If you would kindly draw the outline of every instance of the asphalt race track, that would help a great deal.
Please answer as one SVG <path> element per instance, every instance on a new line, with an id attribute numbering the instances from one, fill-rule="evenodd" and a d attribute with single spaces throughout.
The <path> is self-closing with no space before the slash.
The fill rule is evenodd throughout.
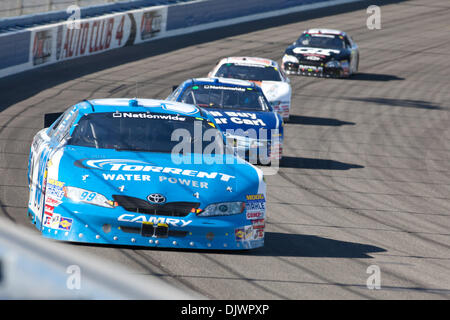
<path id="1" fill-rule="evenodd" d="M 32 136 L 43 126 L 43 113 L 61 111 L 85 98 L 126 97 L 165 98 L 174 86 L 188 78 L 204 76 L 221 57 L 239 55 L 268 57 L 280 62 L 284 49 L 308 27 L 336 28 L 347 31 L 359 45 L 361 54 L 360 73 L 350 79 L 321 79 L 291 76 L 293 91 L 292 121 L 285 125 L 284 157 L 278 175 L 268 177 L 268 212 L 265 247 L 252 251 L 236 252 L 206 252 L 66 244 L 125 265 L 139 275 L 155 274 L 177 286 L 194 290 L 209 298 L 228 299 L 450 299 L 450 58 L 450 4 L 448 0 L 415 0 L 381 6 L 381 30 L 368 30 L 366 7 L 347 13 L 337 12 L 331 14 L 299 15 L 286 21 L 253 23 L 218 31 L 157 41 L 84 59 L 67 62 L 0 80 L 0 215 L 35 230 L 26 217 L 28 191 L 26 175 L 27 162 Z M 369 290 L 366 285 L 368 266 L 378 266 L 381 273 L 381 290 Z"/>

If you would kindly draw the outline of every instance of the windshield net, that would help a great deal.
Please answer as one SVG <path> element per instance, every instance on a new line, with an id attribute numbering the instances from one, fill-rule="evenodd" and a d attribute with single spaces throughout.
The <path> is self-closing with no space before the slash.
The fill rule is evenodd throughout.
<path id="1" fill-rule="evenodd" d="M 197 105 L 204 108 L 225 109 L 241 109 L 257 111 L 265 111 L 270 110 L 262 93 L 252 88 L 240 87 L 233 87 L 218 85 L 193 85 L 185 90 L 182 95 L 180 101 L 185 103 Z"/>
<path id="2" fill-rule="evenodd" d="M 191 145 L 191 151 L 202 150 L 213 140 L 221 147 L 223 143 L 221 132 L 216 129 L 214 124 L 204 119 L 169 114 L 142 112 L 108 112 L 106 113 L 94 113 L 83 116 L 79 121 L 74 130 L 68 144 L 87 147 L 107 149 L 114 149 L 118 151 L 140 151 L 169 153 L 182 141 Z M 207 131 L 210 137 L 215 137 L 210 141 L 203 141 L 202 134 L 206 134 Z M 201 133 L 198 138 L 194 133 L 194 126 L 196 134 Z M 199 142 L 201 145 L 201 150 L 199 147 Z"/>
<path id="3" fill-rule="evenodd" d="M 296 44 L 307 47 L 324 48 L 328 48 L 341 49 L 345 48 L 345 44 L 344 37 L 339 35 L 317 34 L 303 34 L 298 40 Z"/>
<path id="4" fill-rule="evenodd" d="M 281 81 L 280 73 L 275 67 L 269 66 L 254 65 L 254 66 L 245 65 L 241 65 L 233 63 L 227 63 L 222 65 L 219 69 L 216 74 L 217 77 L 233 78 L 238 79 L 256 81 Z"/>

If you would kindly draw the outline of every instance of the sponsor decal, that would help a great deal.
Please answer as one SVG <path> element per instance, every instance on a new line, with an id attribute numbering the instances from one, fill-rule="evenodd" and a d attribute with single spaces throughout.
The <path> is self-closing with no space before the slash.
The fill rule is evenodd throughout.
<path id="1" fill-rule="evenodd" d="M 64 195 L 64 193 L 63 189 L 64 183 L 53 179 L 47 179 L 46 192 L 47 196 L 57 200 L 58 201 L 62 199 Z"/>
<path id="2" fill-rule="evenodd" d="M 256 220 L 252 220 L 252 225 L 253 229 L 264 229 L 265 227 L 265 220 L 263 219 L 254 219 Z"/>
<path id="3" fill-rule="evenodd" d="M 161 183 L 179 184 L 196 188 L 203 188 L 208 189 L 208 182 L 201 181 L 183 178 L 179 178 L 163 176 L 156 176 L 153 180 L 158 181 Z M 129 174 L 102 174 L 104 180 L 109 181 L 126 181 L 143 182 L 147 182 L 152 181 L 151 175 Z"/>
<path id="4" fill-rule="evenodd" d="M 46 227 L 57 230 L 70 231 L 71 229 L 73 220 L 69 218 L 63 217 L 60 214 L 54 213 L 45 212 L 43 222 L 43 226 Z"/>
<path id="5" fill-rule="evenodd" d="M 47 211 L 44 215 L 43 222 L 43 226 L 46 227 L 50 227 L 51 225 L 52 218 L 53 214 L 51 213 L 47 213 Z"/>
<path id="6" fill-rule="evenodd" d="M 238 228 L 240 229 L 235 229 L 235 237 L 236 241 L 241 241 L 245 239 L 245 229 L 243 228 Z"/>
<path id="7" fill-rule="evenodd" d="M 253 230 L 252 226 L 245 226 L 245 240 L 252 240 L 253 238 Z"/>
<path id="8" fill-rule="evenodd" d="M 49 223 L 50 223 L 50 226 L 48 226 L 52 229 L 57 229 L 59 228 L 59 224 L 61 219 L 61 215 L 59 214 L 53 214 L 51 219 Z"/>
<path id="9" fill-rule="evenodd" d="M 256 240 L 263 239 L 264 237 L 264 229 L 257 229 L 255 230 L 254 231 L 254 236 L 253 234 L 254 240 Z"/>
<path id="10" fill-rule="evenodd" d="M 251 220 L 254 219 L 259 219 L 264 218 L 265 214 L 265 199 L 264 194 L 257 194 L 253 195 L 246 195 L 246 217 Z"/>
<path id="11" fill-rule="evenodd" d="M 246 214 L 246 218 L 250 220 L 255 219 L 263 218 L 264 216 L 264 212 L 262 211 L 259 211 L 255 212 L 247 212 Z"/>
<path id="12" fill-rule="evenodd" d="M 258 118 L 256 113 L 248 112 L 235 112 L 227 111 L 229 112 L 210 111 L 211 115 L 215 118 L 215 121 L 219 124 L 228 124 L 228 120 L 229 121 L 236 124 L 242 124 L 258 126 L 266 126 L 265 122 L 261 119 Z"/>
<path id="13" fill-rule="evenodd" d="M 206 89 L 221 90 L 225 90 L 236 91 L 245 92 L 246 90 L 246 88 L 238 87 L 220 86 L 218 85 L 203 85 L 203 88 Z"/>
<path id="14" fill-rule="evenodd" d="M 161 32 L 162 28 L 163 16 L 161 12 L 159 11 L 147 11 L 142 14 L 141 25 L 140 30 L 141 38 L 142 40 L 146 40 L 156 36 Z"/>
<path id="15" fill-rule="evenodd" d="M 75 166 L 87 169 L 96 169 L 113 172 L 121 173 L 116 175 L 110 174 L 104 174 L 103 177 L 106 180 L 132 180 L 139 181 L 138 178 L 142 181 L 150 181 L 150 175 L 138 175 L 139 172 L 156 173 L 167 173 L 167 174 L 210 179 L 218 179 L 227 182 L 231 179 L 235 179 L 235 177 L 224 173 L 216 172 L 209 172 L 178 168 L 155 166 L 149 163 L 143 161 L 128 159 L 82 159 L 74 162 Z M 170 178 L 164 176 L 160 176 L 159 179 L 160 182 L 167 180 L 170 182 L 176 182 L 173 180 L 169 181 Z M 182 179 L 178 179 L 178 183 L 183 183 Z M 130 172 L 130 175 L 125 174 L 120 172 Z M 135 172 L 132 175 L 131 172 Z M 208 185 L 202 185 L 205 187 Z"/>
<path id="16" fill-rule="evenodd" d="M 249 241 L 254 240 L 259 240 L 264 238 L 264 229 L 262 228 L 255 228 L 251 225 L 250 225 L 235 229 L 235 240 L 241 242 Z"/>
<path id="17" fill-rule="evenodd" d="M 301 47 L 297 47 L 293 49 L 293 52 L 297 54 L 318 54 L 328 56 L 332 53 L 340 54 L 339 53 L 341 52 L 339 50 L 327 49 L 317 48 Z"/>
<path id="18" fill-rule="evenodd" d="M 118 217 L 118 221 L 129 222 L 141 223 L 145 223 L 150 222 L 154 224 L 163 223 L 176 227 L 185 227 L 190 224 L 193 220 L 187 220 L 171 218 L 160 217 L 140 215 L 126 214 L 124 214 Z"/>
<path id="19" fill-rule="evenodd" d="M 129 118 L 150 119 L 158 119 L 165 120 L 180 121 L 184 121 L 187 119 L 184 117 L 179 117 L 178 115 L 162 114 L 143 113 L 133 112 L 115 112 L 111 115 L 115 118 Z"/>
<path id="20" fill-rule="evenodd" d="M 246 199 L 247 201 L 260 200 L 264 200 L 265 202 L 265 199 L 264 194 L 257 194 L 255 195 L 246 195 Z"/>
<path id="21" fill-rule="evenodd" d="M 47 196 L 45 202 L 47 204 L 53 207 L 56 207 L 62 203 L 62 201 L 60 201 L 51 197 Z"/>
<path id="22" fill-rule="evenodd" d="M 321 57 L 314 55 L 306 55 L 306 60 L 317 61 L 321 60 Z"/>
<path id="23" fill-rule="evenodd" d="M 301 68 L 303 72 L 305 68 L 306 69 L 311 72 L 312 71 L 323 71 L 323 67 L 311 66 L 303 65 L 299 65 L 299 71 Z"/>
<path id="24" fill-rule="evenodd" d="M 32 55 L 33 66 L 39 65 L 45 63 L 51 59 L 52 51 L 52 29 L 45 30 L 39 31 L 34 34 L 34 39 Z"/>
<path id="25" fill-rule="evenodd" d="M 46 204 L 45 205 L 45 212 L 53 213 L 54 209 L 54 206 L 53 206 Z"/>
<path id="26" fill-rule="evenodd" d="M 61 217 L 59 222 L 59 226 L 58 229 L 68 231 L 70 231 L 72 224 L 72 219 L 63 217 Z"/>

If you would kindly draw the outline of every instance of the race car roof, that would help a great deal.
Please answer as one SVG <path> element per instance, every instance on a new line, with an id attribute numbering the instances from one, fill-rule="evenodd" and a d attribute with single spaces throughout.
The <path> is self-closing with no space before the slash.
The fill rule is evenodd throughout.
<path id="1" fill-rule="evenodd" d="M 130 112 L 135 111 L 149 111 L 161 113 L 175 114 L 179 114 L 196 117 L 203 117 L 201 110 L 193 105 L 178 102 L 153 99 L 146 99 L 136 98 L 132 99 L 124 98 L 119 99 L 96 99 L 82 102 L 80 105 L 84 104 L 84 109 L 87 113 L 104 112 L 108 112 L 115 111 L 117 107 L 122 111 L 126 111 Z"/>
<path id="2" fill-rule="evenodd" d="M 220 85 L 237 86 L 250 87 L 255 88 L 255 84 L 252 82 L 246 80 L 242 80 L 238 79 L 228 78 L 213 77 L 211 78 L 197 78 L 189 79 L 193 82 L 191 83 L 202 84 L 209 84 Z"/>
<path id="3" fill-rule="evenodd" d="M 237 63 L 245 65 L 247 64 L 250 65 L 259 65 L 276 67 L 278 64 L 274 61 L 269 59 L 257 57 L 229 57 L 221 60 L 221 64 L 226 63 Z"/>
<path id="4" fill-rule="evenodd" d="M 332 29 L 319 28 L 315 28 L 304 31 L 304 33 L 317 34 L 325 34 L 340 35 L 344 35 L 345 33 L 345 32 L 338 30 Z"/>

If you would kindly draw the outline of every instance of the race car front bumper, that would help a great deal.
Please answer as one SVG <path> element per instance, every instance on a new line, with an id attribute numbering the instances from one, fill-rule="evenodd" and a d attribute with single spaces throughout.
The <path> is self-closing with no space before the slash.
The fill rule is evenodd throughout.
<path id="1" fill-rule="evenodd" d="M 281 160 L 282 156 L 282 141 L 276 141 L 278 142 L 259 141 L 259 144 L 263 144 L 263 146 L 253 147 L 245 146 L 236 146 L 233 148 L 237 156 L 253 164 L 269 164 L 273 161 L 277 161 Z"/>
<path id="2" fill-rule="evenodd" d="M 123 245 L 170 248 L 231 250 L 253 249 L 264 246 L 264 217 L 250 217 L 244 212 L 240 214 L 229 216 L 199 217 L 193 212 L 183 217 L 152 215 L 127 211 L 120 207 L 112 208 L 104 208 L 87 204 L 63 203 L 55 208 L 50 218 L 45 213 L 41 223 L 35 223 L 45 237 L 63 241 L 115 245 Z M 33 222 L 36 217 L 29 211 Z"/>
<path id="3" fill-rule="evenodd" d="M 343 77 L 348 75 L 348 71 L 341 67 L 332 68 L 332 67 L 317 66 L 301 64 L 297 63 L 289 62 L 283 63 L 284 70 L 287 74 L 294 75 L 299 75 L 316 77 L 337 78 Z"/>
<path id="4" fill-rule="evenodd" d="M 287 102 L 280 102 L 278 103 L 274 102 L 276 103 L 271 103 L 272 106 L 274 111 L 280 114 L 284 121 L 286 121 L 289 119 L 290 109 L 290 104 Z"/>

